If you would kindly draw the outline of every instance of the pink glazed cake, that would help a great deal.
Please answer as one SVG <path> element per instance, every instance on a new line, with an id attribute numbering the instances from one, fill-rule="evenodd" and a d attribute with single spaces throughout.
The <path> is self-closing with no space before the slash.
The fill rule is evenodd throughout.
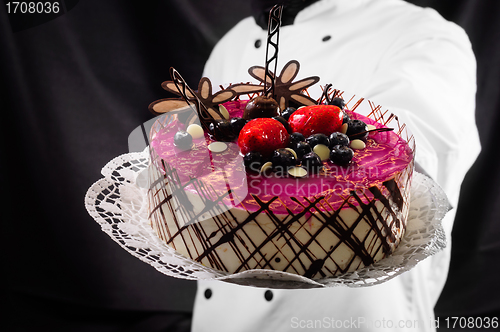
<path id="1" fill-rule="evenodd" d="M 149 194 L 149 219 L 161 240 L 183 255 L 208 267 L 231 273 L 252 269 L 267 269 L 283 271 L 312 278 L 322 278 L 354 271 L 378 261 L 391 254 L 404 236 L 408 212 L 410 187 L 413 169 L 414 151 L 413 140 L 401 137 L 402 127 L 387 129 L 387 125 L 396 123 L 394 115 L 384 120 L 380 106 L 367 116 L 354 112 L 359 102 L 350 107 L 324 106 L 328 113 L 340 116 L 338 131 L 348 135 L 348 127 L 358 119 L 367 125 L 365 132 L 351 138 L 342 149 L 350 151 L 350 160 L 337 162 L 333 150 L 340 147 L 333 142 L 333 133 L 320 133 L 332 140 L 324 144 L 308 137 L 318 133 L 304 135 L 305 143 L 297 144 L 294 132 L 304 130 L 303 122 L 297 114 L 316 114 L 314 110 L 308 113 L 308 107 L 298 109 L 286 108 L 292 115 L 277 111 L 287 119 L 251 118 L 240 122 L 239 133 L 225 137 L 217 137 L 217 123 L 246 117 L 248 100 L 235 99 L 222 103 L 226 120 L 216 119 L 201 137 L 188 137 L 188 148 L 179 143 L 179 132 L 186 133 L 187 126 L 178 114 L 169 114 L 160 118 L 154 125 L 150 135 L 151 163 L 149 169 L 150 185 Z M 282 146 L 269 155 L 263 152 L 256 160 L 254 152 L 244 153 L 246 146 L 242 143 L 252 126 L 266 124 L 259 135 L 269 140 L 272 135 L 266 123 L 280 130 Z M 320 164 L 308 164 L 301 150 L 305 145 L 314 146 L 319 145 L 319 149 L 306 147 L 306 154 Z M 273 150 L 275 142 L 264 143 Z"/>

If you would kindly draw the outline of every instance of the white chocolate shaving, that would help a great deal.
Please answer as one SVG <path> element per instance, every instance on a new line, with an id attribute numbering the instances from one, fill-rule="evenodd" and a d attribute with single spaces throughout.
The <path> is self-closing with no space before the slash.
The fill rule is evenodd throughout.
<path id="1" fill-rule="evenodd" d="M 291 167 L 288 171 L 289 174 L 294 177 L 304 177 L 308 174 L 307 170 L 301 167 L 295 166 L 296 167 Z"/>
<path id="2" fill-rule="evenodd" d="M 225 151 L 228 147 L 224 142 L 212 142 L 208 147 L 208 148 L 211 152 L 218 153 Z"/>
<path id="3" fill-rule="evenodd" d="M 230 116 L 228 111 L 225 107 L 224 105 L 220 104 L 219 106 L 219 110 L 224 119 L 229 119 Z"/>
<path id="4" fill-rule="evenodd" d="M 200 125 L 196 124 L 192 124 L 188 126 L 186 130 L 193 138 L 194 139 L 202 138 L 204 136 L 204 132 L 202 127 Z"/>
<path id="5" fill-rule="evenodd" d="M 343 123 L 345 124 L 342 124 L 340 131 L 341 133 L 346 134 L 348 128 L 348 124 L 347 123 Z"/>
<path id="6" fill-rule="evenodd" d="M 260 172 L 261 173 L 263 173 L 272 168 L 272 162 L 269 161 L 262 165 Z"/>
<path id="7" fill-rule="evenodd" d="M 352 149 L 361 150 L 359 149 L 363 149 L 367 146 L 366 145 L 362 140 L 356 139 L 351 141 L 350 146 Z"/>
<path id="8" fill-rule="evenodd" d="M 322 161 L 329 159 L 330 151 L 330 149 L 325 145 L 321 144 L 317 144 L 313 149 L 313 152 L 317 154 Z"/>
<path id="9" fill-rule="evenodd" d="M 290 148 L 284 148 L 287 150 L 291 152 L 295 158 L 296 159 L 298 159 L 296 152 L 292 149 Z"/>

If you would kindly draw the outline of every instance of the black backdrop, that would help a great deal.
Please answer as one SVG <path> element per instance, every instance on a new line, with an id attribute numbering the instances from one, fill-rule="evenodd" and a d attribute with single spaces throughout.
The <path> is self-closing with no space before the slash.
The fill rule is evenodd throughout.
<path id="1" fill-rule="evenodd" d="M 60 15 L 8 15 L 4 3 L 0 9 L 0 47 L 2 131 L 1 162 L 3 265 L 3 274 L 8 278 L 2 285 L 3 301 L 8 307 L 5 326 L 7 331 L 23 331 L 45 327 L 55 331 L 155 331 L 188 329 L 196 283 L 168 278 L 128 254 L 106 236 L 84 209 L 83 198 L 88 187 L 101 177 L 100 170 L 109 160 L 128 151 L 127 137 L 134 128 L 151 118 L 146 107 L 151 101 L 168 96 L 159 83 L 169 78 L 168 69 L 172 66 L 179 70 L 191 86 L 196 86 L 211 48 L 226 31 L 242 18 L 250 14 L 250 1 L 238 0 L 179 0 L 139 2 L 62 0 Z M 495 0 L 411 0 L 417 5 L 434 7 L 446 18 L 460 24 L 469 33 L 478 62 L 477 123 L 484 149 L 464 182 L 453 235 L 453 250 L 450 276 L 436 309 L 438 316 L 497 316 L 500 309 L 499 287 L 493 287 L 500 271 L 500 179 L 495 159 L 500 87 L 500 2 Z"/>

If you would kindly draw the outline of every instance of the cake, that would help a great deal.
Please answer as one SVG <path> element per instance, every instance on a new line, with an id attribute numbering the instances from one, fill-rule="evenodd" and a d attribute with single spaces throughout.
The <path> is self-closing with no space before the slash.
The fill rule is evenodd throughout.
<path id="1" fill-rule="evenodd" d="M 197 92 L 179 83 L 173 74 L 173 81 L 164 82 L 163 87 L 182 95 L 185 99 L 162 99 L 151 104 L 150 109 L 156 114 L 165 113 L 154 124 L 150 134 L 150 164 L 148 169 L 150 186 L 148 191 L 149 219 L 159 238 L 179 253 L 194 261 L 224 272 L 236 273 L 251 269 L 269 269 L 287 272 L 313 278 L 329 277 L 355 271 L 383 259 L 393 252 L 405 234 L 414 157 L 414 141 L 403 124 L 399 124 L 396 116 L 361 98 L 344 101 L 341 91 L 325 86 L 322 97 L 313 100 L 307 93 L 307 87 L 320 80 L 315 77 L 302 80 L 301 89 L 283 91 L 286 83 L 276 79 L 274 100 L 269 101 L 262 85 L 242 84 L 231 85 L 213 94 L 209 78 L 201 79 Z M 363 115 L 355 111 L 363 101 L 371 107 L 369 114 Z M 291 62 L 284 67 L 280 77 L 284 77 L 288 68 L 298 72 L 298 62 Z M 251 67 L 250 73 L 259 73 L 259 67 Z"/>

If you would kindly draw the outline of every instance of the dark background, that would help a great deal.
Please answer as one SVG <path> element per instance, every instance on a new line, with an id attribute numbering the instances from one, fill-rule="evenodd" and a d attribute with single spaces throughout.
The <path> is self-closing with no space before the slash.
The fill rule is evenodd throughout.
<path id="1" fill-rule="evenodd" d="M 146 108 L 151 101 L 169 96 L 159 85 L 169 78 L 168 68 L 174 66 L 192 86 L 196 86 L 211 49 L 227 30 L 250 13 L 250 0 L 181 0 L 141 2 L 74 0 L 60 1 L 62 10 L 59 15 L 8 15 L 4 2 L 0 10 L 0 47 L 2 136 L 1 155 L 2 221 L 3 265 L 2 302 L 7 308 L 1 328 L 6 331 L 25 331 L 44 328 L 54 331 L 171 331 L 188 329 L 196 286 L 195 282 L 168 278 L 128 254 L 107 236 L 86 212 L 83 199 L 88 188 L 101 177 L 100 170 L 109 160 L 128 151 L 127 139 L 132 129 L 153 117 Z M 477 125 L 479 129 L 483 151 L 466 177 L 453 233 L 453 252 L 449 278 L 435 311 L 438 316 L 500 316 L 500 294 L 497 282 L 500 269 L 500 179 L 496 162 L 498 117 L 500 108 L 500 0 L 411 0 L 414 4 L 436 8 L 445 18 L 462 26 L 469 34 L 478 62 Z"/>

